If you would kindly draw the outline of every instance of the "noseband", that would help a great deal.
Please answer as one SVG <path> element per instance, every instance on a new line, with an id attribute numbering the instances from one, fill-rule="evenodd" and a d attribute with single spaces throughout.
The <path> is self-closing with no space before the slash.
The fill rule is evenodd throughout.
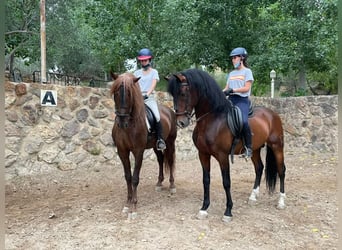
<path id="1" fill-rule="evenodd" d="M 188 83 L 186 82 L 181 84 L 180 88 L 182 92 L 182 90 L 185 89 L 184 92 L 186 92 L 188 98 L 186 100 L 186 107 L 184 111 L 182 112 L 178 112 L 177 101 L 175 102 L 174 103 L 175 112 L 176 116 L 181 116 L 185 115 L 189 120 L 193 117 L 195 113 L 191 111 L 193 110 L 192 109 L 190 110 L 189 108 L 191 100 L 189 92 L 190 92 L 190 88 Z"/>

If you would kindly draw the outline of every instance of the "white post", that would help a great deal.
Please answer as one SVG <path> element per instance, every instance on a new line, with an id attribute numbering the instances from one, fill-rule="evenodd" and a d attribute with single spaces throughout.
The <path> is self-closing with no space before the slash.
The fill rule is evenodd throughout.
<path id="1" fill-rule="evenodd" d="M 271 98 L 274 98 L 274 79 L 276 78 L 276 74 L 275 70 L 273 70 L 270 72 L 271 84 Z"/>

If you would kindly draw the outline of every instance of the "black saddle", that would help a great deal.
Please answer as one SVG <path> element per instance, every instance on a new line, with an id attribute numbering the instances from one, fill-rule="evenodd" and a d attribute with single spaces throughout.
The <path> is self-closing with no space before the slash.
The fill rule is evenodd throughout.
<path id="1" fill-rule="evenodd" d="M 235 148 L 242 136 L 242 131 L 243 125 L 242 114 L 240 108 L 236 106 L 231 103 L 232 109 L 231 108 L 227 114 L 227 124 L 231 131 L 233 135 L 233 140 L 231 148 L 231 152 L 230 152 L 232 164 L 234 161 L 234 156 Z M 251 101 L 250 102 L 249 111 L 248 116 L 251 117 L 253 116 L 253 105 Z"/>
<path id="2" fill-rule="evenodd" d="M 227 123 L 234 137 L 240 137 L 241 135 L 242 130 L 243 126 L 242 114 L 240 108 L 232 104 L 232 108 L 227 114 Z M 251 100 L 250 103 L 248 116 L 250 117 L 253 116 L 253 106 Z"/>
<path id="3" fill-rule="evenodd" d="M 156 119 L 151 109 L 145 104 L 146 110 L 146 116 L 149 123 L 150 127 L 149 133 L 155 132 L 156 130 Z"/>

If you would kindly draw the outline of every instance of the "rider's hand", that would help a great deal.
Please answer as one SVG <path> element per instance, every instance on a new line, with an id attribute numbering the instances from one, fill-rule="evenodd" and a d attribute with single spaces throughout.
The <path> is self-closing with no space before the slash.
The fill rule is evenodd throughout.
<path id="1" fill-rule="evenodd" d="M 228 88 L 228 90 L 224 91 L 224 94 L 227 96 L 233 93 L 234 92 L 232 88 Z"/>

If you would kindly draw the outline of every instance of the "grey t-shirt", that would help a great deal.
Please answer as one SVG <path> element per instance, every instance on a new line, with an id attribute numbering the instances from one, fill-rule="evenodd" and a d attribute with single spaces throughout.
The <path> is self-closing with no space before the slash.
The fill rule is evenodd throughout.
<path id="1" fill-rule="evenodd" d="M 244 68 L 240 70 L 234 70 L 228 74 L 227 85 L 229 85 L 229 89 L 230 88 L 234 89 L 244 87 L 246 82 L 249 81 L 254 81 L 253 75 L 251 69 L 247 68 Z M 248 92 L 240 93 L 232 93 L 244 97 L 250 96 L 251 91 L 251 87 L 250 90 Z"/>

